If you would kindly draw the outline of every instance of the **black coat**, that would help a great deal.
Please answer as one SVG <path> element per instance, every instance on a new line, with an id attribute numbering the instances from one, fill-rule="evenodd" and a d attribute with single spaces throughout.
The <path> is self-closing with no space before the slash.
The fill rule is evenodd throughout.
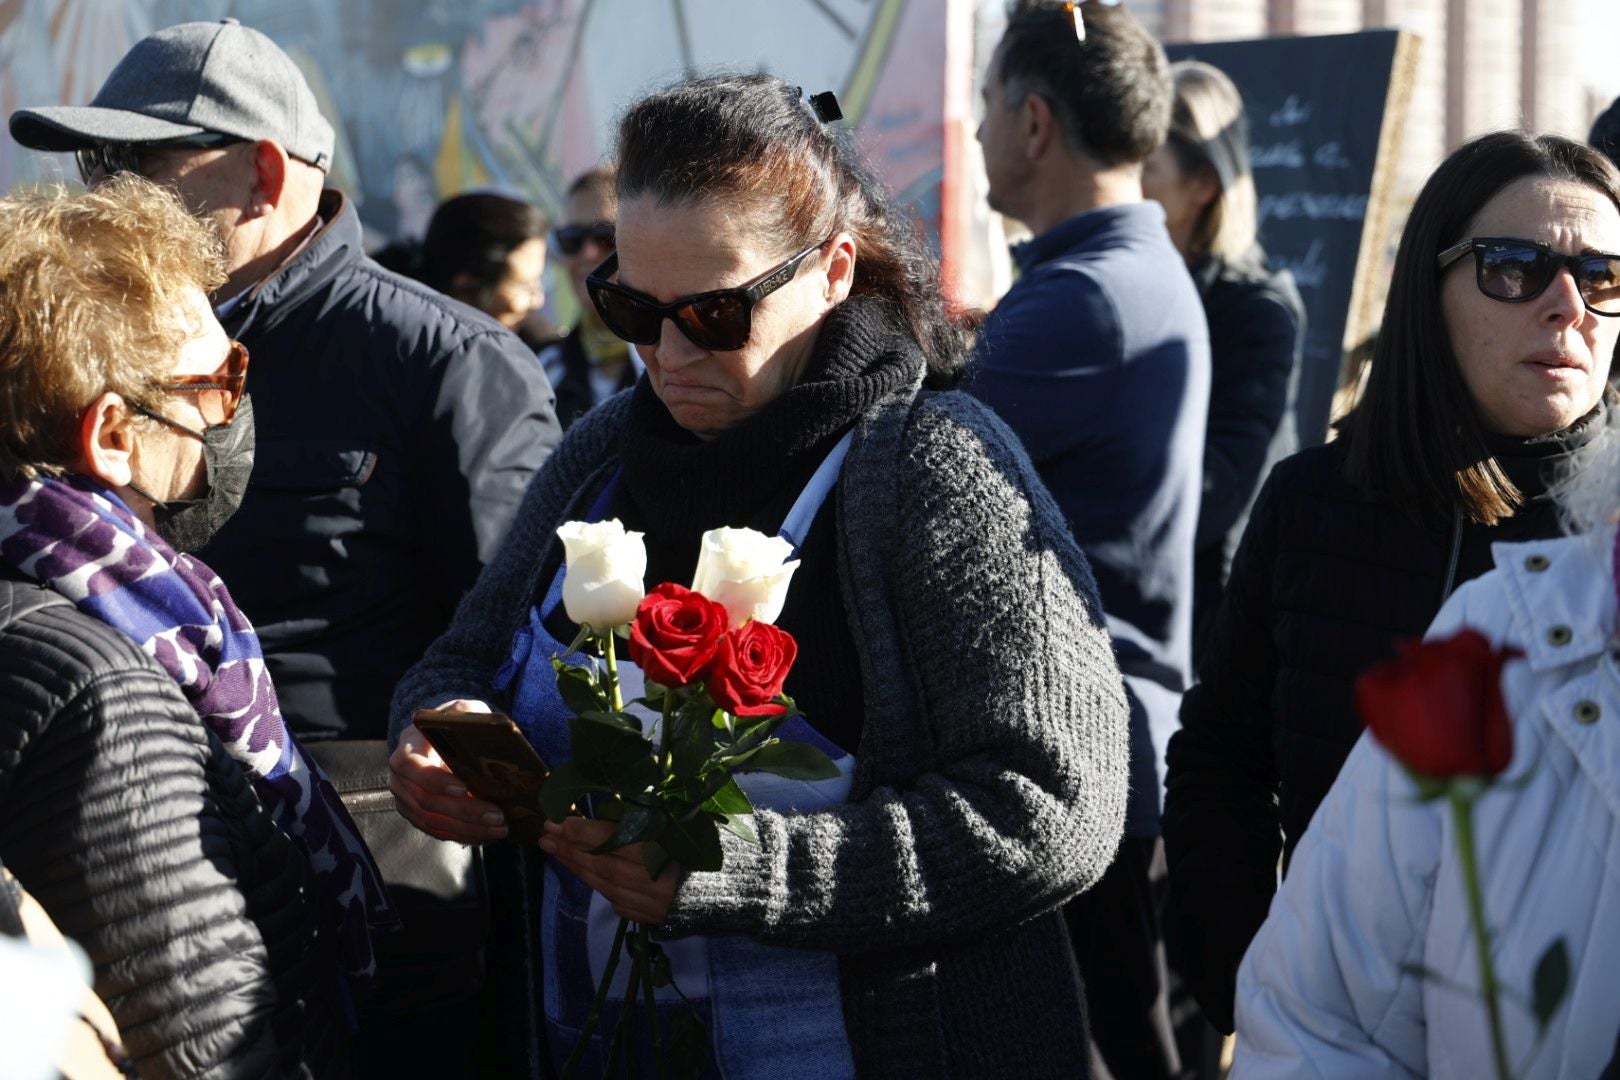
<path id="1" fill-rule="evenodd" d="M 309 864 L 265 814 L 242 769 L 205 727 L 173 681 L 126 636 L 72 606 L 51 590 L 0 575 L 0 859 L 95 966 L 95 990 L 108 1006 L 141 1077 L 345 1076 L 347 1043 L 335 950 L 317 937 L 317 914 L 308 898 Z"/>
<path id="2" fill-rule="evenodd" d="M 222 323 L 252 354 L 246 387 L 254 400 L 259 445 L 251 486 L 241 509 L 202 554 L 257 629 L 288 725 L 301 737 L 383 738 L 393 686 L 446 626 L 453 608 L 502 538 L 530 477 L 560 438 L 551 390 L 539 363 L 519 339 L 483 314 L 383 268 L 363 254 L 359 219 L 336 191 L 322 199 L 323 227 L 300 254 L 223 314 Z"/>
<path id="3" fill-rule="evenodd" d="M 1209 325 L 1212 375 L 1203 464 L 1203 485 L 1195 543 L 1194 570 L 1194 656 L 1199 659 L 1216 613 L 1229 568 L 1247 522 L 1248 513 L 1270 468 L 1298 448 L 1293 412 L 1305 332 L 1305 307 L 1287 270 L 1272 272 L 1265 267 L 1263 252 L 1256 248 L 1245 260 L 1231 263 L 1209 257 L 1193 270 Z"/>
<path id="4" fill-rule="evenodd" d="M 1255 505 L 1195 684 L 1182 701 L 1181 730 L 1170 740 L 1163 832 L 1171 880 L 1165 927 L 1180 971 L 1189 979 L 1211 1023 L 1230 1032 L 1237 965 L 1265 915 L 1276 886 L 1279 857 L 1290 854 L 1364 728 L 1354 706 L 1355 676 L 1393 653 L 1397 640 L 1421 637 L 1442 604 L 1456 520 L 1419 522 L 1397 508 L 1354 491 L 1344 477 L 1341 443 L 1301 451 L 1274 468 Z M 1556 509 L 1544 495 L 1543 466 L 1569 449 L 1570 441 L 1499 441 L 1497 460 L 1524 493 L 1536 495 L 1517 515 L 1493 527 L 1464 524 L 1453 587 L 1491 568 L 1490 544 L 1560 535 Z M 1582 442 L 1601 427 L 1601 409 L 1572 440 Z"/>

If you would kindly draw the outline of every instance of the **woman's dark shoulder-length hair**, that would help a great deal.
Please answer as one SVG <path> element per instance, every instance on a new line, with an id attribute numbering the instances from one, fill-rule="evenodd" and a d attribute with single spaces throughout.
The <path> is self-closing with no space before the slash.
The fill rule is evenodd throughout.
<path id="1" fill-rule="evenodd" d="M 1450 518 L 1458 509 L 1471 521 L 1489 525 L 1513 514 L 1523 497 L 1493 459 L 1477 410 L 1462 378 L 1441 311 L 1438 253 L 1468 237 L 1470 224 L 1486 204 L 1513 182 L 1528 177 L 1546 177 L 1586 185 L 1606 195 L 1620 210 L 1620 175 L 1605 157 L 1585 145 L 1557 135 L 1504 131 L 1480 136 L 1458 148 L 1432 174 L 1417 197 L 1402 233 L 1385 310 L 1366 385 L 1358 404 L 1337 426 L 1345 446 L 1346 478 L 1365 494 L 1392 502 L 1418 519 Z"/>
<path id="2" fill-rule="evenodd" d="M 963 335 L 946 316 L 938 262 L 927 248 L 912 217 L 894 204 L 860 159 L 851 138 L 834 123 L 823 123 L 797 88 L 767 74 L 720 74 L 683 81 L 633 102 L 620 123 L 617 143 L 618 195 L 621 203 L 644 195 L 671 206 L 712 199 L 730 200 L 750 212 L 767 241 L 786 254 L 845 230 L 855 238 L 856 268 L 851 294 L 876 297 L 888 305 L 925 354 L 931 386 L 950 385 L 964 365 Z"/>

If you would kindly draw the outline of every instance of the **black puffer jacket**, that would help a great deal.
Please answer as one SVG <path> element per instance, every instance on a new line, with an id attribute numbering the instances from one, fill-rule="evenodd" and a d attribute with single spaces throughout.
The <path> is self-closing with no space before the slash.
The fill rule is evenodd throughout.
<path id="1" fill-rule="evenodd" d="M 1394 506 L 1359 495 L 1345 479 L 1340 443 L 1302 451 L 1278 465 L 1262 489 L 1238 554 L 1196 684 L 1183 699 L 1180 730 L 1170 741 L 1163 832 L 1171 879 L 1166 928 L 1173 954 L 1213 1024 L 1231 1032 L 1236 966 L 1266 914 L 1276 883 L 1278 859 L 1291 853 L 1364 727 L 1354 708 L 1353 681 L 1362 671 L 1392 654 L 1397 640 L 1422 636 L 1443 602 L 1456 521 L 1418 522 Z M 1560 535 L 1556 509 L 1545 496 L 1544 471 L 1550 462 L 1589 440 L 1603 426 L 1601 409 L 1562 435 L 1535 440 L 1492 439 L 1498 462 L 1531 501 L 1513 517 L 1493 527 L 1463 524 L 1452 587 L 1478 576 L 1492 567 L 1491 543 Z"/>
<path id="2" fill-rule="evenodd" d="M 334 953 L 315 937 L 316 915 L 306 896 L 308 864 L 265 815 L 243 771 L 202 723 L 170 677 L 124 636 L 47 590 L 0 572 L 0 859 L 95 963 L 95 989 L 108 1006 L 142 1077 L 337 1077 L 347 1074 L 347 1042 Z"/>

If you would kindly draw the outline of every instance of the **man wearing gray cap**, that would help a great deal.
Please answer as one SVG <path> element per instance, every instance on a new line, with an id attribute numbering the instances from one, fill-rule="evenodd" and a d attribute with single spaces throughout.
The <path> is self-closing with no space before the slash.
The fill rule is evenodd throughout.
<path id="1" fill-rule="evenodd" d="M 552 392 L 540 366 L 517 338 L 477 312 L 384 270 L 363 254 L 358 214 L 340 191 L 324 188 L 335 136 L 298 68 L 266 35 L 229 20 L 171 26 L 136 43 L 87 106 L 20 109 L 9 120 L 13 138 L 32 149 L 75 152 L 86 184 L 123 170 L 173 184 L 194 211 L 214 221 L 227 242 L 230 279 L 213 297 L 221 322 L 253 355 L 246 388 L 255 401 L 258 448 L 252 485 L 238 514 L 206 545 L 205 554 L 257 628 L 288 724 L 304 740 L 383 738 L 392 686 L 444 627 L 456 602 L 504 534 L 530 476 L 560 437 Z"/>

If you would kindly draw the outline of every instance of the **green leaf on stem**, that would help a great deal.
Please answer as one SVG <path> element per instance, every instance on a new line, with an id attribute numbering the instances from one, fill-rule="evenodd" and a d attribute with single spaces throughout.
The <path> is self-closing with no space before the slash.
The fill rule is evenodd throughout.
<path id="1" fill-rule="evenodd" d="M 587 668 L 568 664 L 554 657 L 552 662 L 556 672 L 559 693 L 567 707 L 575 714 L 591 711 L 611 711 L 611 705 L 605 691 L 598 683 L 594 672 Z"/>
<path id="2" fill-rule="evenodd" d="M 615 728 L 637 736 L 643 735 L 640 722 L 634 715 L 627 712 L 615 712 L 592 709 L 576 713 L 581 719 Z"/>
<path id="3" fill-rule="evenodd" d="M 1556 1013 L 1568 991 L 1571 971 L 1567 947 L 1563 938 L 1559 938 L 1550 945 L 1539 960 L 1533 976 L 1533 1011 L 1539 1027 L 1544 1029 Z"/>
<path id="4" fill-rule="evenodd" d="M 594 630 L 588 625 L 581 625 L 574 639 L 565 650 L 565 655 L 579 652 L 585 644 L 598 636 Z"/>
<path id="5" fill-rule="evenodd" d="M 669 854 L 655 838 L 644 842 L 642 854 L 643 864 L 649 876 L 656 880 L 671 861 Z"/>
<path id="6" fill-rule="evenodd" d="M 729 817 L 753 813 L 753 807 L 746 794 L 733 778 L 728 778 L 725 784 L 712 794 L 702 807 L 707 812 Z"/>
<path id="7" fill-rule="evenodd" d="M 650 839 L 662 829 L 668 818 L 661 807 L 631 804 L 626 810 L 613 837 L 591 851 L 591 854 L 606 854 L 619 848 Z"/>
<path id="8" fill-rule="evenodd" d="M 702 813 L 683 820 L 673 820 L 659 839 L 674 860 L 690 871 L 717 871 L 722 867 L 723 857 L 717 823 L 710 817 Z"/>
<path id="9" fill-rule="evenodd" d="M 715 733 L 713 728 L 706 724 L 690 725 L 682 734 L 672 733 L 670 771 L 676 778 L 696 778 L 715 751 Z"/>
<path id="10" fill-rule="evenodd" d="M 807 743 L 778 741 L 768 743 L 753 754 L 742 771 L 763 771 L 791 779 L 812 781 L 837 778 L 839 770 L 822 750 Z"/>
<path id="11" fill-rule="evenodd" d="M 637 794 L 656 782 L 658 771 L 652 756 L 652 743 L 640 735 L 631 733 L 619 727 L 585 720 L 576 716 L 569 718 L 568 723 L 573 760 L 583 776 L 604 787 L 625 795 Z"/>
<path id="12" fill-rule="evenodd" d="M 583 776 L 576 764 L 570 760 L 552 770 L 540 792 L 541 808 L 547 819 L 555 823 L 561 823 L 572 811 L 575 803 L 585 795 L 600 788 Z"/>

